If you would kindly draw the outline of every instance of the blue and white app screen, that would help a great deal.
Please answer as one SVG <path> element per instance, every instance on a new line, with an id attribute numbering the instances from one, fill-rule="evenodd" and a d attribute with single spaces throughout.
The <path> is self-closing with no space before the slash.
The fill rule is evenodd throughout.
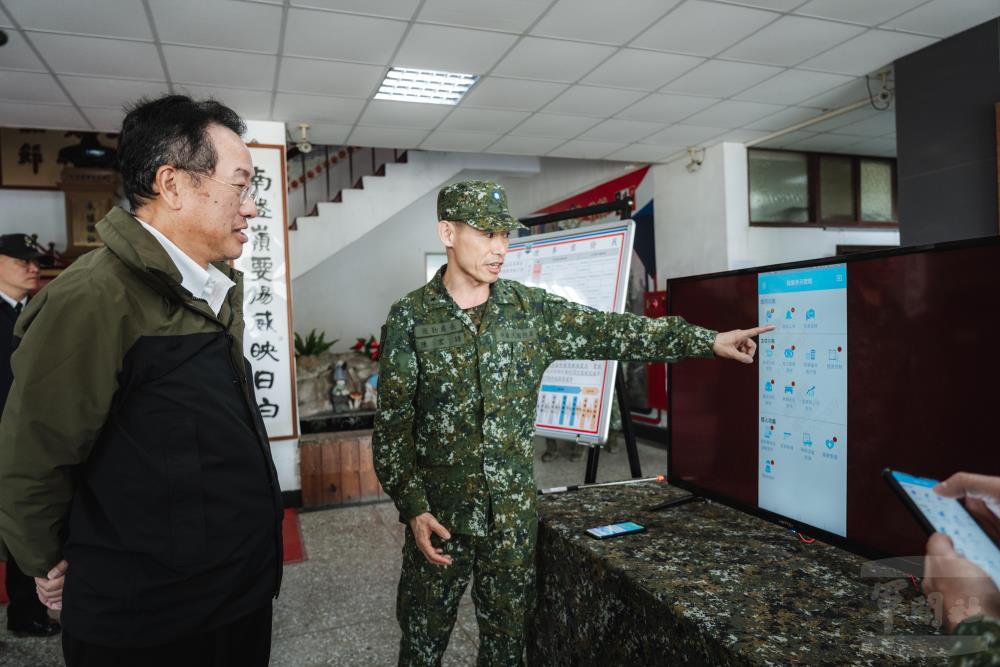
<path id="1" fill-rule="evenodd" d="M 945 533 L 951 538 L 957 552 L 983 569 L 1000 588 L 1000 550 L 957 499 L 940 497 L 932 490 L 938 481 L 893 471 L 893 476 L 907 494 L 921 511 L 937 532 Z"/>
<path id="2" fill-rule="evenodd" d="M 758 274 L 759 325 L 775 325 L 777 329 L 760 337 L 759 367 L 758 506 L 841 536 L 847 536 L 847 271 L 844 263 L 820 267 Z"/>

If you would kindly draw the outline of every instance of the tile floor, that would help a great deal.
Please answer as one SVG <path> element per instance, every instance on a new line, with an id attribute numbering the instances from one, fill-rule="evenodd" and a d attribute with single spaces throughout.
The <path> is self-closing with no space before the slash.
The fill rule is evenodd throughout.
<path id="1" fill-rule="evenodd" d="M 403 531 L 392 504 L 382 503 L 302 513 L 301 522 L 308 561 L 286 566 L 282 592 L 275 604 L 271 666 L 276 667 L 378 667 L 395 665 L 400 630 L 394 616 L 395 591 L 400 567 Z M 59 640 L 13 639 L 0 622 L 0 664 L 4 667 L 57 667 L 62 664 Z M 457 667 L 475 664 L 478 637 L 474 609 L 467 592 L 443 665 Z M 586 459 L 568 460 L 572 446 L 561 442 L 559 459 L 542 464 L 543 441 L 537 439 L 535 467 L 538 486 L 547 487 L 582 482 Z M 628 478 L 628 462 L 623 444 L 601 453 L 598 481 Z M 640 459 L 646 476 L 666 472 L 666 450 L 640 442 Z"/>

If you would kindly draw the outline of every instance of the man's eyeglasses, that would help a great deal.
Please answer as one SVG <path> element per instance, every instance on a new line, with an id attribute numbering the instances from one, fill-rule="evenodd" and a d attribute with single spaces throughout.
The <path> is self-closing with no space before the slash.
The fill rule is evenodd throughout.
<path id="1" fill-rule="evenodd" d="M 240 205 L 244 204 L 249 201 L 256 200 L 258 192 L 258 188 L 256 184 L 252 184 L 244 186 L 235 185 L 206 174 L 199 172 L 192 172 L 216 182 L 227 186 L 239 191 L 240 195 Z"/>

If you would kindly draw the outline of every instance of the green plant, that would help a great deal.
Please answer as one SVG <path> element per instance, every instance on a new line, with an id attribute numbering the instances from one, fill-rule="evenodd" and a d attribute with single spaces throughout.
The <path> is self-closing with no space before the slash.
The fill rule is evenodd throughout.
<path id="1" fill-rule="evenodd" d="M 316 329 L 312 329 L 307 335 L 304 340 L 297 331 L 294 336 L 295 340 L 295 352 L 296 356 L 308 356 L 317 355 L 330 349 L 333 345 L 337 343 L 339 339 L 335 339 L 329 342 L 325 341 L 325 332 L 321 332 L 317 333 Z"/>

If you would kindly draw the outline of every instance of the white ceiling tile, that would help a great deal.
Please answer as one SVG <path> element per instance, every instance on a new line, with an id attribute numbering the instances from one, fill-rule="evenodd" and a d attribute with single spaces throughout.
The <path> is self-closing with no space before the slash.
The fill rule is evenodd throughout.
<path id="1" fill-rule="evenodd" d="M 623 14 L 623 6 L 606 0 L 559 0 L 545 15 L 532 30 L 531 34 L 545 36 L 619 45 L 626 43 L 647 26 L 661 17 L 681 0 L 628 0 L 627 14 Z"/>
<path id="2" fill-rule="evenodd" d="M 685 120 L 686 123 L 725 128 L 737 128 L 776 112 L 782 110 L 782 106 L 731 100 L 724 100 L 716 105 L 698 113 Z"/>
<path id="3" fill-rule="evenodd" d="M 610 116 L 633 103 L 645 94 L 641 92 L 577 85 L 572 87 L 546 106 L 545 111 L 558 113 L 581 114 L 604 117 Z"/>
<path id="4" fill-rule="evenodd" d="M 695 67 L 705 61 L 698 57 L 633 49 L 622 49 L 584 78 L 581 82 L 597 85 L 637 89 L 649 91 L 655 90 Z"/>
<path id="5" fill-rule="evenodd" d="M 653 94 L 641 100 L 632 106 L 617 114 L 619 118 L 657 122 L 670 123 L 678 121 L 716 103 L 718 100 L 710 98 L 667 94 Z"/>
<path id="6" fill-rule="evenodd" d="M 928 0 L 879 0 L 875 3 L 870 0 L 812 0 L 796 10 L 796 14 L 846 21 L 870 26 L 874 26 L 900 15 L 926 2 Z"/>
<path id="7" fill-rule="evenodd" d="M 708 127 L 679 124 L 675 124 L 655 134 L 644 139 L 642 143 L 676 147 L 697 146 L 708 140 L 721 134 L 725 130 L 715 127 Z"/>
<path id="8" fill-rule="evenodd" d="M 462 101 L 461 106 L 489 107 L 533 111 L 539 109 L 568 87 L 564 84 L 536 81 L 487 77 L 478 81 Z"/>
<path id="9" fill-rule="evenodd" d="M 271 53 L 277 53 L 279 40 L 282 11 L 280 7 L 227 0 L 153 0 L 150 4 L 160 41 L 217 48 L 228 48 Z"/>
<path id="10" fill-rule="evenodd" d="M 1000 4 L 995 0 L 962 0 L 958 2 L 951 0 L 934 0 L 887 23 L 885 27 L 944 37 L 952 35 L 994 18 L 1000 17 Z"/>
<path id="11" fill-rule="evenodd" d="M 533 37 L 526 37 L 515 46 L 496 67 L 493 73 L 498 75 L 569 82 L 576 81 L 614 53 L 614 47 L 608 46 Z"/>
<path id="12" fill-rule="evenodd" d="M 120 108 L 94 107 L 81 107 L 82 112 L 94 127 L 99 131 L 113 133 L 119 132 L 121 128 L 121 123 L 124 117 L 124 111 Z"/>
<path id="13" fill-rule="evenodd" d="M 840 107 L 868 97 L 865 78 L 855 78 L 852 82 L 803 101 L 799 105 L 829 110 Z M 872 81 L 873 91 L 876 83 Z"/>
<path id="14" fill-rule="evenodd" d="M 505 135 L 488 148 L 490 153 L 499 153 L 542 156 L 564 142 L 564 138 L 551 138 Z"/>
<path id="15" fill-rule="evenodd" d="M 345 125 L 318 123 L 310 124 L 308 132 L 309 139 L 315 145 L 321 146 L 324 145 L 337 146 L 344 145 L 352 129 L 352 125 Z M 300 136 L 300 129 L 297 123 L 290 123 L 286 126 L 288 132 L 295 137 Z"/>
<path id="16" fill-rule="evenodd" d="M 783 110 L 746 125 L 747 129 L 770 131 L 771 132 L 778 131 L 813 118 L 822 114 L 821 110 L 811 108 L 795 107 L 790 107 Z"/>
<path id="17" fill-rule="evenodd" d="M 328 122 L 336 124 L 354 124 L 364 105 L 364 100 L 338 97 L 309 96 L 300 94 L 284 93 L 278 93 L 275 98 L 273 119 L 288 122 L 304 122 L 313 121 Z"/>
<path id="18" fill-rule="evenodd" d="M 157 97 L 169 91 L 168 85 L 164 82 L 141 81 L 90 77 L 82 77 L 63 75 L 59 78 L 76 103 L 82 106 L 105 107 L 121 107 L 133 103 L 143 97 Z"/>
<path id="19" fill-rule="evenodd" d="M 47 33 L 32 33 L 31 39 L 43 57 L 56 73 L 125 77 L 156 80 L 164 80 L 165 76 L 155 46 L 150 43 L 145 43 Z"/>
<path id="20" fill-rule="evenodd" d="M 44 73 L 0 70 L 0 99 L 11 101 L 19 101 L 61 104 L 69 104 L 70 102 L 51 75 Z"/>
<path id="21" fill-rule="evenodd" d="M 736 99 L 773 103 L 793 105 L 853 81 L 852 77 L 827 73 L 790 69 L 737 95 Z"/>
<path id="22" fill-rule="evenodd" d="M 523 123 L 510 132 L 511 134 L 521 136 L 553 138 L 567 139 L 577 136 L 598 123 L 601 119 L 578 116 L 567 116 L 555 114 L 539 113 L 532 116 Z"/>
<path id="23" fill-rule="evenodd" d="M 832 152 L 848 152 L 846 148 L 852 144 L 857 143 L 857 137 L 845 136 L 825 133 L 823 134 L 817 134 L 813 136 L 787 145 L 789 149 L 805 151 Z"/>
<path id="24" fill-rule="evenodd" d="M 868 118 L 836 128 L 836 133 L 841 134 L 868 137 L 874 137 L 885 136 L 896 131 L 895 120 L 895 112 L 891 111 L 879 112 Z"/>
<path id="25" fill-rule="evenodd" d="M 600 159 L 611 153 L 616 152 L 628 145 L 624 143 L 608 142 L 598 142 L 574 140 L 568 142 L 546 154 L 553 157 L 558 157 L 588 159 Z"/>
<path id="26" fill-rule="evenodd" d="M 744 143 L 765 137 L 771 133 L 764 131 L 759 131 L 744 129 L 735 129 L 727 132 L 712 139 L 712 145 L 725 142 L 736 143 Z"/>
<path id="27" fill-rule="evenodd" d="M 89 126 L 74 107 L 36 104 L 27 104 L 12 102 L 0 102 L 0 125 L 8 127 L 47 128 L 64 129 L 89 129 Z"/>
<path id="28" fill-rule="evenodd" d="M 368 147 L 401 148 L 416 148 L 429 132 L 423 129 L 393 128 L 357 126 L 348 139 L 349 145 Z"/>
<path id="29" fill-rule="evenodd" d="M 901 57 L 925 47 L 938 40 L 933 38 L 881 30 L 870 30 L 802 64 L 806 68 L 852 75 L 864 75 L 891 63 Z"/>
<path id="30" fill-rule="evenodd" d="M 709 60 L 666 86 L 663 91 L 723 98 L 730 96 L 782 72 L 782 68 L 756 64 L 715 60 Z"/>
<path id="31" fill-rule="evenodd" d="M 434 22 L 469 27 L 487 28 L 521 33 L 537 19 L 549 4 L 549 0 L 505 0 L 501 3 L 494 0 L 427 0 L 418 17 L 419 21 Z"/>
<path id="32" fill-rule="evenodd" d="M 816 135 L 817 133 L 811 132 L 804 130 L 798 130 L 782 135 L 779 137 L 757 145 L 753 148 L 784 148 L 796 142 Z"/>
<path id="33" fill-rule="evenodd" d="M 216 100 L 233 109 L 245 119 L 260 120 L 266 120 L 270 118 L 271 92 L 265 91 L 225 88 L 214 86 L 209 87 L 186 84 L 179 84 L 174 87 L 179 92 L 184 92 L 193 97 L 201 99 L 207 98 Z"/>
<path id="34" fill-rule="evenodd" d="M 40 30 L 115 37 L 152 40 L 152 33 L 141 3 L 134 0 L 93 0 L 70 2 L 63 0 L 5 0 L 5 7 L 23 30 Z"/>
<path id="35" fill-rule="evenodd" d="M 420 148 L 428 150 L 449 151 L 482 151 L 499 139 L 501 135 L 495 134 L 468 132 L 452 132 L 439 130 L 431 133 L 421 144 Z"/>
<path id="36" fill-rule="evenodd" d="M 441 129 L 474 132 L 488 132 L 505 133 L 528 117 L 530 113 L 520 111 L 467 108 L 456 108 L 447 117 L 441 125 Z"/>
<path id="37" fill-rule="evenodd" d="M 663 129 L 664 125 L 660 123 L 615 119 L 607 119 L 579 136 L 579 139 L 589 141 L 628 142 L 634 142 L 639 141 Z"/>
<path id="38" fill-rule="evenodd" d="M 162 48 L 168 71 L 173 81 L 188 83 L 228 86 L 262 90 L 272 89 L 277 61 L 277 56 L 214 50 L 195 47 L 164 45 Z"/>
<path id="39" fill-rule="evenodd" d="M 767 9 L 784 12 L 792 10 L 808 1 L 809 0 L 720 0 L 729 4 L 744 5 L 763 9 Z"/>
<path id="40" fill-rule="evenodd" d="M 663 161 L 670 155 L 676 151 L 677 147 L 658 146 L 654 145 L 632 144 L 618 151 L 607 155 L 605 159 L 622 161 L 635 162 L 654 163 Z"/>
<path id="41" fill-rule="evenodd" d="M 462 28 L 420 24 L 415 24 L 404 40 L 393 65 L 402 67 L 431 69 L 474 74 L 482 74 L 491 69 L 517 38 L 513 35 Z"/>
<path id="42" fill-rule="evenodd" d="M 358 97 L 368 97 L 376 90 L 386 70 L 383 66 L 358 64 L 324 60 L 315 60 L 286 57 L 281 60 L 278 82 L 278 90 L 290 92 L 300 92 Z"/>
<path id="43" fill-rule="evenodd" d="M 732 5 L 704 2 L 700 0 L 689 0 L 674 10 L 631 43 L 634 46 L 706 56 L 714 55 L 779 17 L 774 13 Z"/>
<path id="44" fill-rule="evenodd" d="M 828 132 L 837 130 L 842 127 L 870 118 L 879 113 L 879 112 L 869 106 L 865 106 L 859 108 L 811 125 L 808 129 L 814 132 Z"/>
<path id="45" fill-rule="evenodd" d="M 291 6 L 341 11 L 404 19 L 410 19 L 419 4 L 418 0 L 291 0 Z"/>
<path id="46" fill-rule="evenodd" d="M 372 100 L 358 122 L 365 125 L 374 126 L 399 127 L 431 129 L 437 126 L 454 107 L 447 105 L 430 104 L 381 100 Z"/>
<path id="47" fill-rule="evenodd" d="M 288 55 L 338 59 L 386 65 L 394 51 L 407 25 L 401 21 L 299 9 L 288 9 L 284 53 Z"/>
<path id="48" fill-rule="evenodd" d="M 724 57 L 740 60 L 786 66 L 792 66 L 835 46 L 863 32 L 865 28 L 859 26 L 794 16 L 785 16 L 743 41 L 724 52 Z"/>
<path id="49" fill-rule="evenodd" d="M 14 29 L 7 32 L 9 41 L 0 51 L 0 67 L 40 71 L 45 71 L 45 67 L 31 49 L 22 33 Z"/>

